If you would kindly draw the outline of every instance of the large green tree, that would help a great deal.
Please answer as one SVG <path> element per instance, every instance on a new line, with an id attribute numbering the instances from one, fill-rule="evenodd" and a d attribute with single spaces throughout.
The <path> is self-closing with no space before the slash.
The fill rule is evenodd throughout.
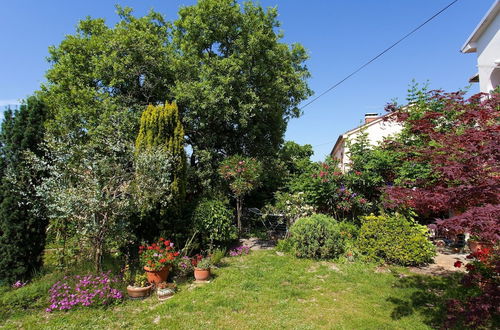
<path id="1" fill-rule="evenodd" d="M 175 22 L 173 43 L 176 50 L 174 95 L 180 107 L 185 125 L 188 142 L 193 148 L 192 165 L 200 161 L 200 166 L 216 166 L 224 155 L 241 154 L 259 158 L 274 157 L 282 144 L 288 120 L 300 114 L 299 103 L 312 94 L 305 80 L 311 75 L 303 62 L 309 57 L 301 44 L 288 45 L 282 42 L 283 33 L 279 31 L 276 8 L 265 9 L 249 1 L 241 5 L 234 0 L 200 0 L 196 5 L 182 8 L 179 13 L 179 19 Z"/>
<path id="2" fill-rule="evenodd" d="M 57 46 L 50 47 L 48 60 L 51 66 L 46 75 L 47 81 L 42 87 L 45 99 L 54 118 L 48 130 L 57 135 L 67 135 L 79 143 L 85 143 L 87 139 L 100 124 L 108 110 L 130 113 L 137 123 L 144 108 L 150 103 L 157 103 L 171 98 L 172 74 L 169 35 L 169 23 L 158 13 L 152 11 L 146 16 L 137 18 L 132 15 L 131 9 L 118 7 L 118 12 L 120 19 L 114 27 L 107 26 L 104 20 L 87 18 L 78 23 L 76 33 L 68 36 Z M 136 131 L 129 132 L 131 140 L 135 139 Z"/>
<path id="3" fill-rule="evenodd" d="M 43 138 L 46 115 L 46 107 L 38 97 L 32 96 L 27 99 L 17 111 L 6 110 L 0 137 L 0 160 L 1 164 L 0 193 L 0 280 L 8 282 L 30 278 L 42 263 L 42 257 L 45 241 L 45 230 L 47 223 L 44 206 L 42 206 L 36 193 L 36 188 L 40 183 L 43 173 L 32 168 L 27 160 L 26 152 L 30 152 L 39 155 L 44 154 L 40 145 Z"/>

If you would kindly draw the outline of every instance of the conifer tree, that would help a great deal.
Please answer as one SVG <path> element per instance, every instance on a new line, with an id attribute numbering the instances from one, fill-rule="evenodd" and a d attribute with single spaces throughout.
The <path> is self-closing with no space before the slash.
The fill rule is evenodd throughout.
<path id="1" fill-rule="evenodd" d="M 172 206 L 167 210 L 161 210 L 161 215 L 167 212 L 171 215 L 178 216 L 186 194 L 186 154 L 184 148 L 184 130 L 176 103 L 167 103 L 163 105 L 149 105 L 141 116 L 139 133 L 136 140 L 136 153 L 145 152 L 155 150 L 163 150 L 171 157 L 172 162 L 170 192 L 172 199 Z"/>
<path id="2" fill-rule="evenodd" d="M 17 111 L 7 111 L 2 126 L 2 131 L 0 135 L 0 155 L 1 161 L 0 198 L 0 282 L 10 282 L 27 279 L 42 265 L 42 255 L 45 243 L 45 232 L 47 221 L 43 208 L 40 204 L 36 195 L 35 188 L 40 182 L 43 173 L 32 170 L 25 158 L 25 152 L 29 151 L 40 156 L 43 152 L 40 146 L 44 133 L 44 123 L 46 115 L 46 108 L 42 101 L 35 96 L 31 96 Z"/>

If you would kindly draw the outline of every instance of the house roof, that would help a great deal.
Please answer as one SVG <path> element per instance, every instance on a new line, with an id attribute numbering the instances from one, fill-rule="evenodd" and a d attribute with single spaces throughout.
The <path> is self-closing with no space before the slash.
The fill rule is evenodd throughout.
<path id="1" fill-rule="evenodd" d="M 330 154 L 330 155 L 334 155 L 336 151 L 340 146 L 345 139 L 347 137 L 352 134 L 357 132 L 362 129 L 364 129 L 380 122 L 386 117 L 392 114 L 393 113 L 387 113 L 387 114 L 380 116 L 376 119 L 367 123 L 363 124 L 352 129 L 348 131 L 347 131 L 339 136 Z"/>
<path id="2" fill-rule="evenodd" d="M 475 74 L 469 78 L 469 82 L 472 83 L 478 83 L 479 81 L 479 73 L 477 73 Z"/>
<path id="3" fill-rule="evenodd" d="M 496 0 L 483 18 L 469 37 L 462 47 L 461 50 L 462 53 L 472 53 L 477 51 L 476 45 L 477 41 L 483 33 L 488 27 L 498 14 L 500 11 L 500 0 Z"/>

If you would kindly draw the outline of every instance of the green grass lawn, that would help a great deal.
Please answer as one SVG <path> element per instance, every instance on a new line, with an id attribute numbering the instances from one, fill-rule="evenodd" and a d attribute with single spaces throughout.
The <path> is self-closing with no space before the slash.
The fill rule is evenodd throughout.
<path id="1" fill-rule="evenodd" d="M 211 283 L 197 286 L 188 283 L 181 285 L 178 293 L 171 299 L 160 303 L 155 296 L 142 301 L 128 300 L 121 304 L 105 308 L 82 308 L 67 312 L 46 313 L 41 308 L 4 313 L 6 319 L 0 320 L 0 327 L 11 328 L 86 328 L 157 328 L 180 329 L 207 328 L 244 329 L 274 329 L 278 328 L 311 329 L 321 328 L 338 329 L 429 329 L 440 316 L 440 307 L 435 300 L 443 295 L 439 291 L 447 285 L 446 279 L 409 275 L 403 268 L 391 268 L 383 272 L 376 272 L 376 266 L 359 263 L 337 264 L 338 269 L 333 269 L 331 263 L 300 259 L 289 256 L 279 256 L 273 251 L 256 251 L 247 256 L 226 258 L 224 266 L 214 270 L 214 277 Z M 2 294 L 7 295 L 31 289 L 29 286 Z M 44 284 L 33 282 L 32 286 Z"/>

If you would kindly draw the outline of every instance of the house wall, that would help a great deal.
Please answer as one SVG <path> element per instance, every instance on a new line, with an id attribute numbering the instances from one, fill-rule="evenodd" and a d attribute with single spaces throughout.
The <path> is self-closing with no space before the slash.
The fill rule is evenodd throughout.
<path id="1" fill-rule="evenodd" d="M 480 91 L 487 93 L 494 89 L 500 83 L 500 68 L 494 62 L 500 60 L 500 15 L 497 15 L 489 25 L 487 29 L 483 32 L 477 41 L 476 47 L 478 59 L 478 68 L 480 83 Z"/>
<path id="2" fill-rule="evenodd" d="M 371 145 L 376 145 L 383 141 L 384 138 L 395 135 L 401 131 L 402 127 L 400 123 L 393 121 L 387 121 L 381 120 L 369 125 L 365 126 L 360 129 L 350 133 L 344 135 L 344 139 L 342 144 L 334 157 L 342 160 L 341 165 L 341 169 L 344 171 L 348 170 L 350 161 L 348 154 L 350 150 L 346 144 L 346 140 L 354 141 L 360 134 L 364 133 L 368 133 L 368 139 Z M 343 153 L 342 158 L 340 156 L 341 151 Z"/>

